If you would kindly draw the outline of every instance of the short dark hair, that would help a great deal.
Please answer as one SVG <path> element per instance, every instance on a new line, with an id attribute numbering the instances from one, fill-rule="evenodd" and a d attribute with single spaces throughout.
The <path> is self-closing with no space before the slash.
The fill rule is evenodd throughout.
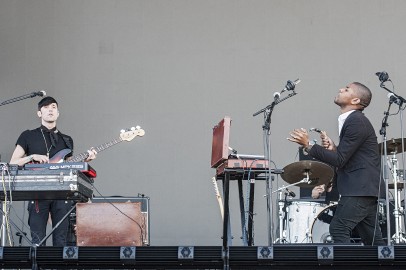
<path id="1" fill-rule="evenodd" d="M 364 108 L 366 108 L 370 104 L 372 97 L 372 93 L 369 88 L 362 84 L 363 83 L 356 82 L 351 83 L 354 84 L 356 87 L 355 92 L 356 90 L 357 95 L 360 100 L 359 106 L 360 105 Z"/>
<path id="2" fill-rule="evenodd" d="M 46 97 L 45 97 L 39 101 L 38 106 L 38 111 L 40 111 L 43 106 L 47 106 L 53 103 L 56 103 L 58 106 L 58 102 L 52 97 L 48 96 Z"/>

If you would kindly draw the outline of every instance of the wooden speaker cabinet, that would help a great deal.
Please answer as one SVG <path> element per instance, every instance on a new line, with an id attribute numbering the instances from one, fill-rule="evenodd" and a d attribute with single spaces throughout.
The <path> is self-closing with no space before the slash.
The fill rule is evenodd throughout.
<path id="1" fill-rule="evenodd" d="M 77 246 L 143 246 L 146 242 L 148 221 L 146 215 L 141 212 L 141 202 L 100 202 L 98 203 L 77 203 L 76 208 L 76 226 Z"/>

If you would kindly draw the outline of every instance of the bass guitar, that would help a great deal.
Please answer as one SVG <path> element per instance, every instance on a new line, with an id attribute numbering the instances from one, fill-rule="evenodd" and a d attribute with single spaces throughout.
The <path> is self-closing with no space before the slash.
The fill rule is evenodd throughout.
<path id="1" fill-rule="evenodd" d="M 138 126 L 134 127 L 125 130 L 121 130 L 120 136 L 106 143 L 100 145 L 92 148 L 98 153 L 111 147 L 119 143 L 124 141 L 128 141 L 128 142 L 132 140 L 136 137 L 141 137 L 145 135 L 145 131 Z M 88 152 L 81 153 L 72 157 L 68 160 L 64 160 L 67 154 L 71 153 L 71 149 L 63 149 L 55 154 L 51 159 L 50 157 L 49 163 L 73 162 L 80 162 L 85 160 L 89 156 Z"/>

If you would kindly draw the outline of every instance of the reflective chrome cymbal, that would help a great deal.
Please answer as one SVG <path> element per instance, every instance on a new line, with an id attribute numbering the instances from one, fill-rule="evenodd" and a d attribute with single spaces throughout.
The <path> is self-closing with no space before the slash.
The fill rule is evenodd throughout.
<path id="1" fill-rule="evenodd" d="M 402 149 L 402 140 L 401 138 L 395 139 L 392 138 L 392 139 L 386 141 L 386 145 L 387 153 L 390 154 L 394 154 L 403 152 Z M 379 144 L 379 150 L 381 155 L 384 155 L 384 144 L 383 142 Z M 406 139 L 405 137 L 404 141 L 405 149 L 406 147 Z"/>
<path id="2" fill-rule="evenodd" d="M 301 161 L 295 162 L 284 167 L 284 173 L 280 175 L 285 181 L 291 184 L 294 184 L 304 179 L 308 176 L 310 182 L 297 184 L 297 186 L 302 187 L 312 187 L 317 186 L 322 184 L 326 184 L 333 178 L 334 174 L 332 167 L 324 163 L 318 161 L 308 160 Z"/>

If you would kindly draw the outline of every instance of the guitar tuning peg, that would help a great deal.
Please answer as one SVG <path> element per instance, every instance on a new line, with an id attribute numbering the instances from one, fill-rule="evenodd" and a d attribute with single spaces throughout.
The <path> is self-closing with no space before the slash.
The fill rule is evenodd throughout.
<path id="1" fill-rule="evenodd" d="M 136 126 L 137 131 L 138 130 L 142 128 L 140 126 Z"/>
<path id="2" fill-rule="evenodd" d="M 135 130 L 135 127 L 131 127 L 130 130 L 133 131 Z"/>
<path id="3" fill-rule="evenodd" d="M 125 133 L 125 130 L 123 129 L 120 130 L 121 133 Z"/>

